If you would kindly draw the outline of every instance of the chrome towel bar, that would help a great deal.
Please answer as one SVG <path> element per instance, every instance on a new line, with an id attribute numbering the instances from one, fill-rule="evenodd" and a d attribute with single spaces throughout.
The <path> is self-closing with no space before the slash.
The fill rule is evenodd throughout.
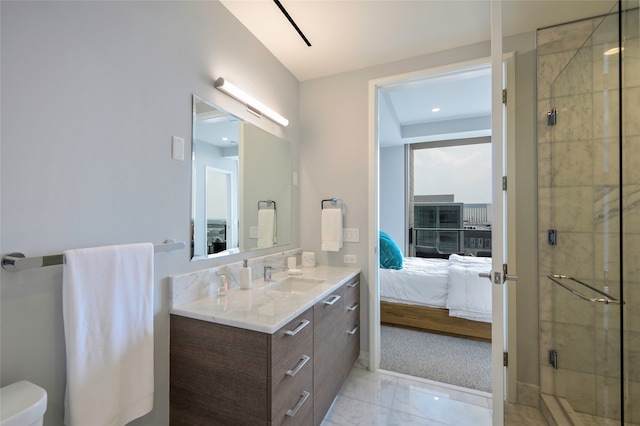
<path id="1" fill-rule="evenodd" d="M 593 303 L 616 304 L 623 304 L 621 301 L 600 290 L 597 289 L 579 280 L 569 276 L 557 274 L 548 275 L 548 277 L 551 281 L 567 290 L 581 299 Z M 589 297 L 570 287 L 561 281 L 563 280 L 567 280 L 583 286 L 605 297 Z"/>
<path id="2" fill-rule="evenodd" d="M 2 268 L 8 271 L 16 272 L 22 270 L 49 266 L 60 265 L 64 263 L 63 255 L 61 254 L 49 255 L 37 257 L 31 257 L 27 258 L 23 253 L 14 252 L 3 255 L 1 263 Z M 168 240 L 163 243 L 158 244 L 154 244 L 154 250 L 156 253 L 184 249 L 187 245 L 183 242 L 176 242 L 173 240 Z"/>

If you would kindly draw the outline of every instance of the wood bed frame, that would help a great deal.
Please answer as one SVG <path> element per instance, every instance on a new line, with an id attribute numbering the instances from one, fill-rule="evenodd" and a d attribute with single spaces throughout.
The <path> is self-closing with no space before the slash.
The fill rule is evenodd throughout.
<path id="1" fill-rule="evenodd" d="M 387 325 L 398 326 L 436 333 L 449 335 L 488 342 L 491 342 L 491 323 L 480 322 L 454 317 L 450 317 L 447 309 L 435 308 L 413 305 L 380 301 L 380 313 L 381 323 Z"/>

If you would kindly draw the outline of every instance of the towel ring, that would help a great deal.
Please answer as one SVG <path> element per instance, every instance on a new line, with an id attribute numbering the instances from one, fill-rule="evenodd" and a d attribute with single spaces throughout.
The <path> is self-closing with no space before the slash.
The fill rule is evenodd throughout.
<path id="1" fill-rule="evenodd" d="M 273 210 L 276 210 L 276 202 L 272 200 L 268 199 L 269 200 L 264 200 L 258 201 L 258 210 L 262 209 L 261 208 L 261 204 L 266 204 L 266 207 L 273 206 Z"/>
<path id="2" fill-rule="evenodd" d="M 325 207 L 324 203 L 326 202 L 330 202 L 332 206 L 336 206 L 339 202 L 339 207 L 342 211 L 343 207 L 343 203 L 342 199 L 336 198 L 332 198 L 328 199 L 323 199 L 321 202 L 321 209 L 324 209 Z"/>

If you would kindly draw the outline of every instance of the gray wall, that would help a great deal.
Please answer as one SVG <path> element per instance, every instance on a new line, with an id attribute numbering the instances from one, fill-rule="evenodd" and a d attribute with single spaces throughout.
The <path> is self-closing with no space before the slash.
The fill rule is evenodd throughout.
<path id="1" fill-rule="evenodd" d="M 2 90 L 0 252 L 21 251 L 30 256 L 59 253 L 66 249 L 147 241 L 160 242 L 168 238 L 189 241 L 191 164 L 170 159 L 172 134 L 191 140 L 191 93 L 195 93 L 293 143 L 294 172 L 299 167 L 300 186 L 293 190 L 293 237 L 291 246 L 259 252 L 263 254 L 299 246 L 316 252 L 319 263 L 342 265 L 344 254 L 355 254 L 363 271 L 363 307 L 368 303 L 369 206 L 369 80 L 489 56 L 489 42 L 300 83 L 217 2 L 1 2 Z M 1 386 L 25 378 L 45 387 L 49 395 L 46 425 L 62 425 L 65 365 L 61 301 L 62 268 L 57 266 L 14 273 L 1 271 Z M 191 263 L 187 250 L 156 255 L 155 282 L 155 409 L 134 425 L 168 425 L 168 276 L 240 260 L 242 255 Z M 320 199 L 342 197 L 345 205 L 345 227 L 360 228 L 360 243 L 347 243 L 340 254 L 320 251 Z M 285 115 L 292 122 L 286 129 L 248 114 L 241 105 L 212 87 L 212 80 L 222 75 Z M 521 160 L 525 165 L 532 159 L 534 97 L 526 95 L 518 112 L 519 141 L 523 148 Z M 534 93 L 534 70 L 528 36 L 514 42 L 518 55 L 519 92 Z M 535 213 L 533 166 L 524 167 L 517 187 L 524 185 L 518 208 L 527 218 Z M 536 354 L 538 347 L 529 345 L 529 322 L 538 313 L 532 297 L 522 297 L 518 307 L 519 326 L 526 338 L 521 351 Z M 532 279 L 525 292 L 535 292 L 535 230 L 533 240 L 518 239 L 519 271 L 530 269 Z M 518 369 L 528 383 L 537 383 L 537 363 Z M 363 308 L 363 350 L 368 346 L 368 310 Z M 519 226 L 534 228 L 533 223 L 522 221 Z"/>
<path id="2" fill-rule="evenodd" d="M 190 241 L 190 185 L 191 93 L 195 93 L 293 143 L 294 170 L 297 170 L 298 108 L 299 83 L 219 2 L 1 2 L 1 104 L 2 108 L 1 151 L 1 252 L 20 251 L 29 256 L 55 254 L 67 249 L 149 241 L 157 244 L 168 238 Z M 47 389 L 49 399 L 45 425 L 62 425 L 65 381 L 65 357 L 61 299 L 62 266 L 18 272 L 1 271 L 1 386 L 25 378 Z M 133 423 L 137 425 L 167 425 L 169 406 L 169 323 L 168 276 L 221 264 L 237 257 L 191 263 L 188 249 L 155 255 L 155 399 L 153 412 Z M 213 88 L 212 81 L 222 75 L 291 120 L 287 129 L 252 116 L 239 103 Z M 186 138 L 186 162 L 170 159 L 172 134 Z M 297 219 L 293 220 L 294 237 L 290 247 L 298 247 Z M 297 191 L 294 187 L 293 205 L 298 206 Z"/>
<path id="3" fill-rule="evenodd" d="M 368 350 L 369 323 L 368 308 L 370 291 L 368 254 L 375 243 L 368 239 L 370 201 L 369 196 L 369 147 L 372 142 L 369 133 L 369 81 L 386 77 L 490 56 L 490 42 L 481 43 L 301 83 L 300 109 L 301 127 L 304 136 L 300 144 L 301 201 L 300 206 L 301 221 L 300 240 L 302 249 L 316 251 L 320 263 L 343 265 L 343 253 L 355 254 L 363 271 L 362 304 L 361 319 L 362 325 L 361 344 L 362 350 Z M 523 167 L 518 171 L 516 192 L 518 215 L 522 214 L 517 231 L 518 268 L 523 285 L 518 287 L 518 353 L 532 360 L 525 365 L 519 362 L 518 379 L 537 386 L 539 382 L 537 362 L 537 306 L 535 173 L 535 33 L 508 38 L 504 43 L 505 52 L 516 51 L 516 82 L 518 163 Z M 346 207 L 345 226 L 360 228 L 360 243 L 346 243 L 341 253 L 325 253 L 320 251 L 320 217 L 319 200 L 333 196 L 343 198 Z"/>
<path id="4" fill-rule="evenodd" d="M 405 256 L 409 256 L 406 250 L 406 238 L 407 233 L 405 225 L 406 204 L 404 188 L 406 175 L 405 170 L 405 146 L 381 148 L 379 160 L 380 165 L 379 178 L 379 187 L 380 197 L 379 201 L 380 209 L 379 225 L 381 230 L 389 234 L 398 245 L 403 252 Z"/>

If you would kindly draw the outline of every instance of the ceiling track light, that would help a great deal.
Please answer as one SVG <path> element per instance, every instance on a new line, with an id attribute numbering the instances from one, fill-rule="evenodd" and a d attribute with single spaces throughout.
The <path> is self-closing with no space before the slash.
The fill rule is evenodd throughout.
<path id="1" fill-rule="evenodd" d="M 244 104 L 249 112 L 259 117 L 263 115 L 273 121 L 283 126 L 287 126 L 289 122 L 286 118 L 279 114 L 256 99 L 221 77 L 214 81 L 214 87 Z"/>
<path id="2" fill-rule="evenodd" d="M 274 0 L 274 2 L 285 16 L 301 37 L 307 45 L 307 46 L 311 47 L 311 44 L 304 34 L 302 32 L 293 19 L 284 7 L 279 0 Z"/>

